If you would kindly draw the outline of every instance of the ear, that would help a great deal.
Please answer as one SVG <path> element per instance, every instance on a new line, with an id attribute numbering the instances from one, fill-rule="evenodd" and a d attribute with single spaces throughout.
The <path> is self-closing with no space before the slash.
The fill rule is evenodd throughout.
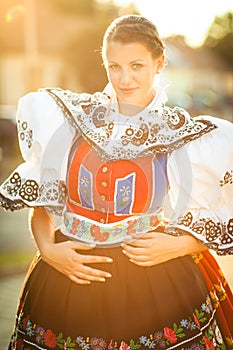
<path id="1" fill-rule="evenodd" d="M 165 58 L 164 54 L 163 54 L 158 58 L 156 59 L 155 70 L 155 74 L 157 74 L 161 73 L 162 70 L 164 66 Z"/>

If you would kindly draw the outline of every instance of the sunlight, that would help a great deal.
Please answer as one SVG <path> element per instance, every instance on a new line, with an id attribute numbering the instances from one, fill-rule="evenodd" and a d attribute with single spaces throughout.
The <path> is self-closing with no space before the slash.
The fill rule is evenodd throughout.
<path id="1" fill-rule="evenodd" d="M 25 7 L 22 5 L 16 5 L 18 6 L 14 6 L 9 9 L 6 14 L 5 17 L 6 22 L 10 23 L 16 19 L 17 18 L 21 16 L 25 11 Z"/>
<path id="2" fill-rule="evenodd" d="M 228 11 L 233 11 L 233 2 L 229 0 L 220 1 L 216 0 L 198 0 L 194 1 L 180 0 L 173 1 L 169 0 L 157 1 L 159 0 L 136 0 L 132 1 L 128 0 L 114 0 L 116 4 L 124 6 L 128 3 L 134 3 L 142 15 L 143 15 L 155 23 L 161 36 L 164 37 L 175 34 L 179 34 L 185 36 L 188 43 L 193 46 L 201 45 L 207 33 L 209 27 L 213 21 L 215 16 L 221 15 Z"/>

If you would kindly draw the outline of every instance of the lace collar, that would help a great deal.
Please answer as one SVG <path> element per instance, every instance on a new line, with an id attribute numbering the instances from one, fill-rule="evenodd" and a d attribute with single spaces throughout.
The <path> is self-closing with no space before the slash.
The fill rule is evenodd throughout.
<path id="1" fill-rule="evenodd" d="M 192 119 L 185 109 L 178 107 L 170 108 L 165 106 L 166 98 L 166 94 L 162 88 L 158 90 L 155 97 L 149 106 L 136 115 L 128 117 L 120 115 L 114 94 L 108 87 L 102 92 L 98 92 L 94 94 L 81 93 L 81 94 L 67 90 L 46 88 L 41 90 L 48 92 L 55 100 L 62 109 L 65 116 L 70 122 L 79 132 L 82 136 L 98 153 L 101 158 L 106 161 L 112 161 L 122 159 L 131 159 L 139 157 L 153 156 L 159 153 L 167 153 L 179 148 L 188 142 L 198 138 L 218 127 L 206 119 Z"/>

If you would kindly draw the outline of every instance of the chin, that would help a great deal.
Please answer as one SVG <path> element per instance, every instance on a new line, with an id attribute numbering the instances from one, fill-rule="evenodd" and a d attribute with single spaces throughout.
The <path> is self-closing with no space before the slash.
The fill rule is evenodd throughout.
<path id="1" fill-rule="evenodd" d="M 125 94 L 124 96 L 120 95 L 118 101 L 121 103 L 125 103 L 137 105 L 140 105 L 140 101 L 142 101 L 136 98 L 134 97 L 136 96 L 130 95 L 126 96 Z"/>

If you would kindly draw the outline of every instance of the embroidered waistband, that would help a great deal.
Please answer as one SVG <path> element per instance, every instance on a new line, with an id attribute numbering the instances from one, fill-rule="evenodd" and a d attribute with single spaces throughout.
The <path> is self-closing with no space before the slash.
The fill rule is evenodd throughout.
<path id="1" fill-rule="evenodd" d="M 137 216 L 132 216 L 128 218 L 121 221 L 116 222 L 107 224 L 103 224 L 98 222 L 76 214 L 69 212 L 65 212 L 63 218 L 63 222 L 60 228 L 61 232 L 65 235 L 86 243 L 94 243 L 103 246 L 116 245 L 127 239 L 128 240 L 134 236 L 140 236 L 143 234 L 156 228 L 159 224 L 163 218 L 162 212 L 155 214 L 149 214 Z"/>

